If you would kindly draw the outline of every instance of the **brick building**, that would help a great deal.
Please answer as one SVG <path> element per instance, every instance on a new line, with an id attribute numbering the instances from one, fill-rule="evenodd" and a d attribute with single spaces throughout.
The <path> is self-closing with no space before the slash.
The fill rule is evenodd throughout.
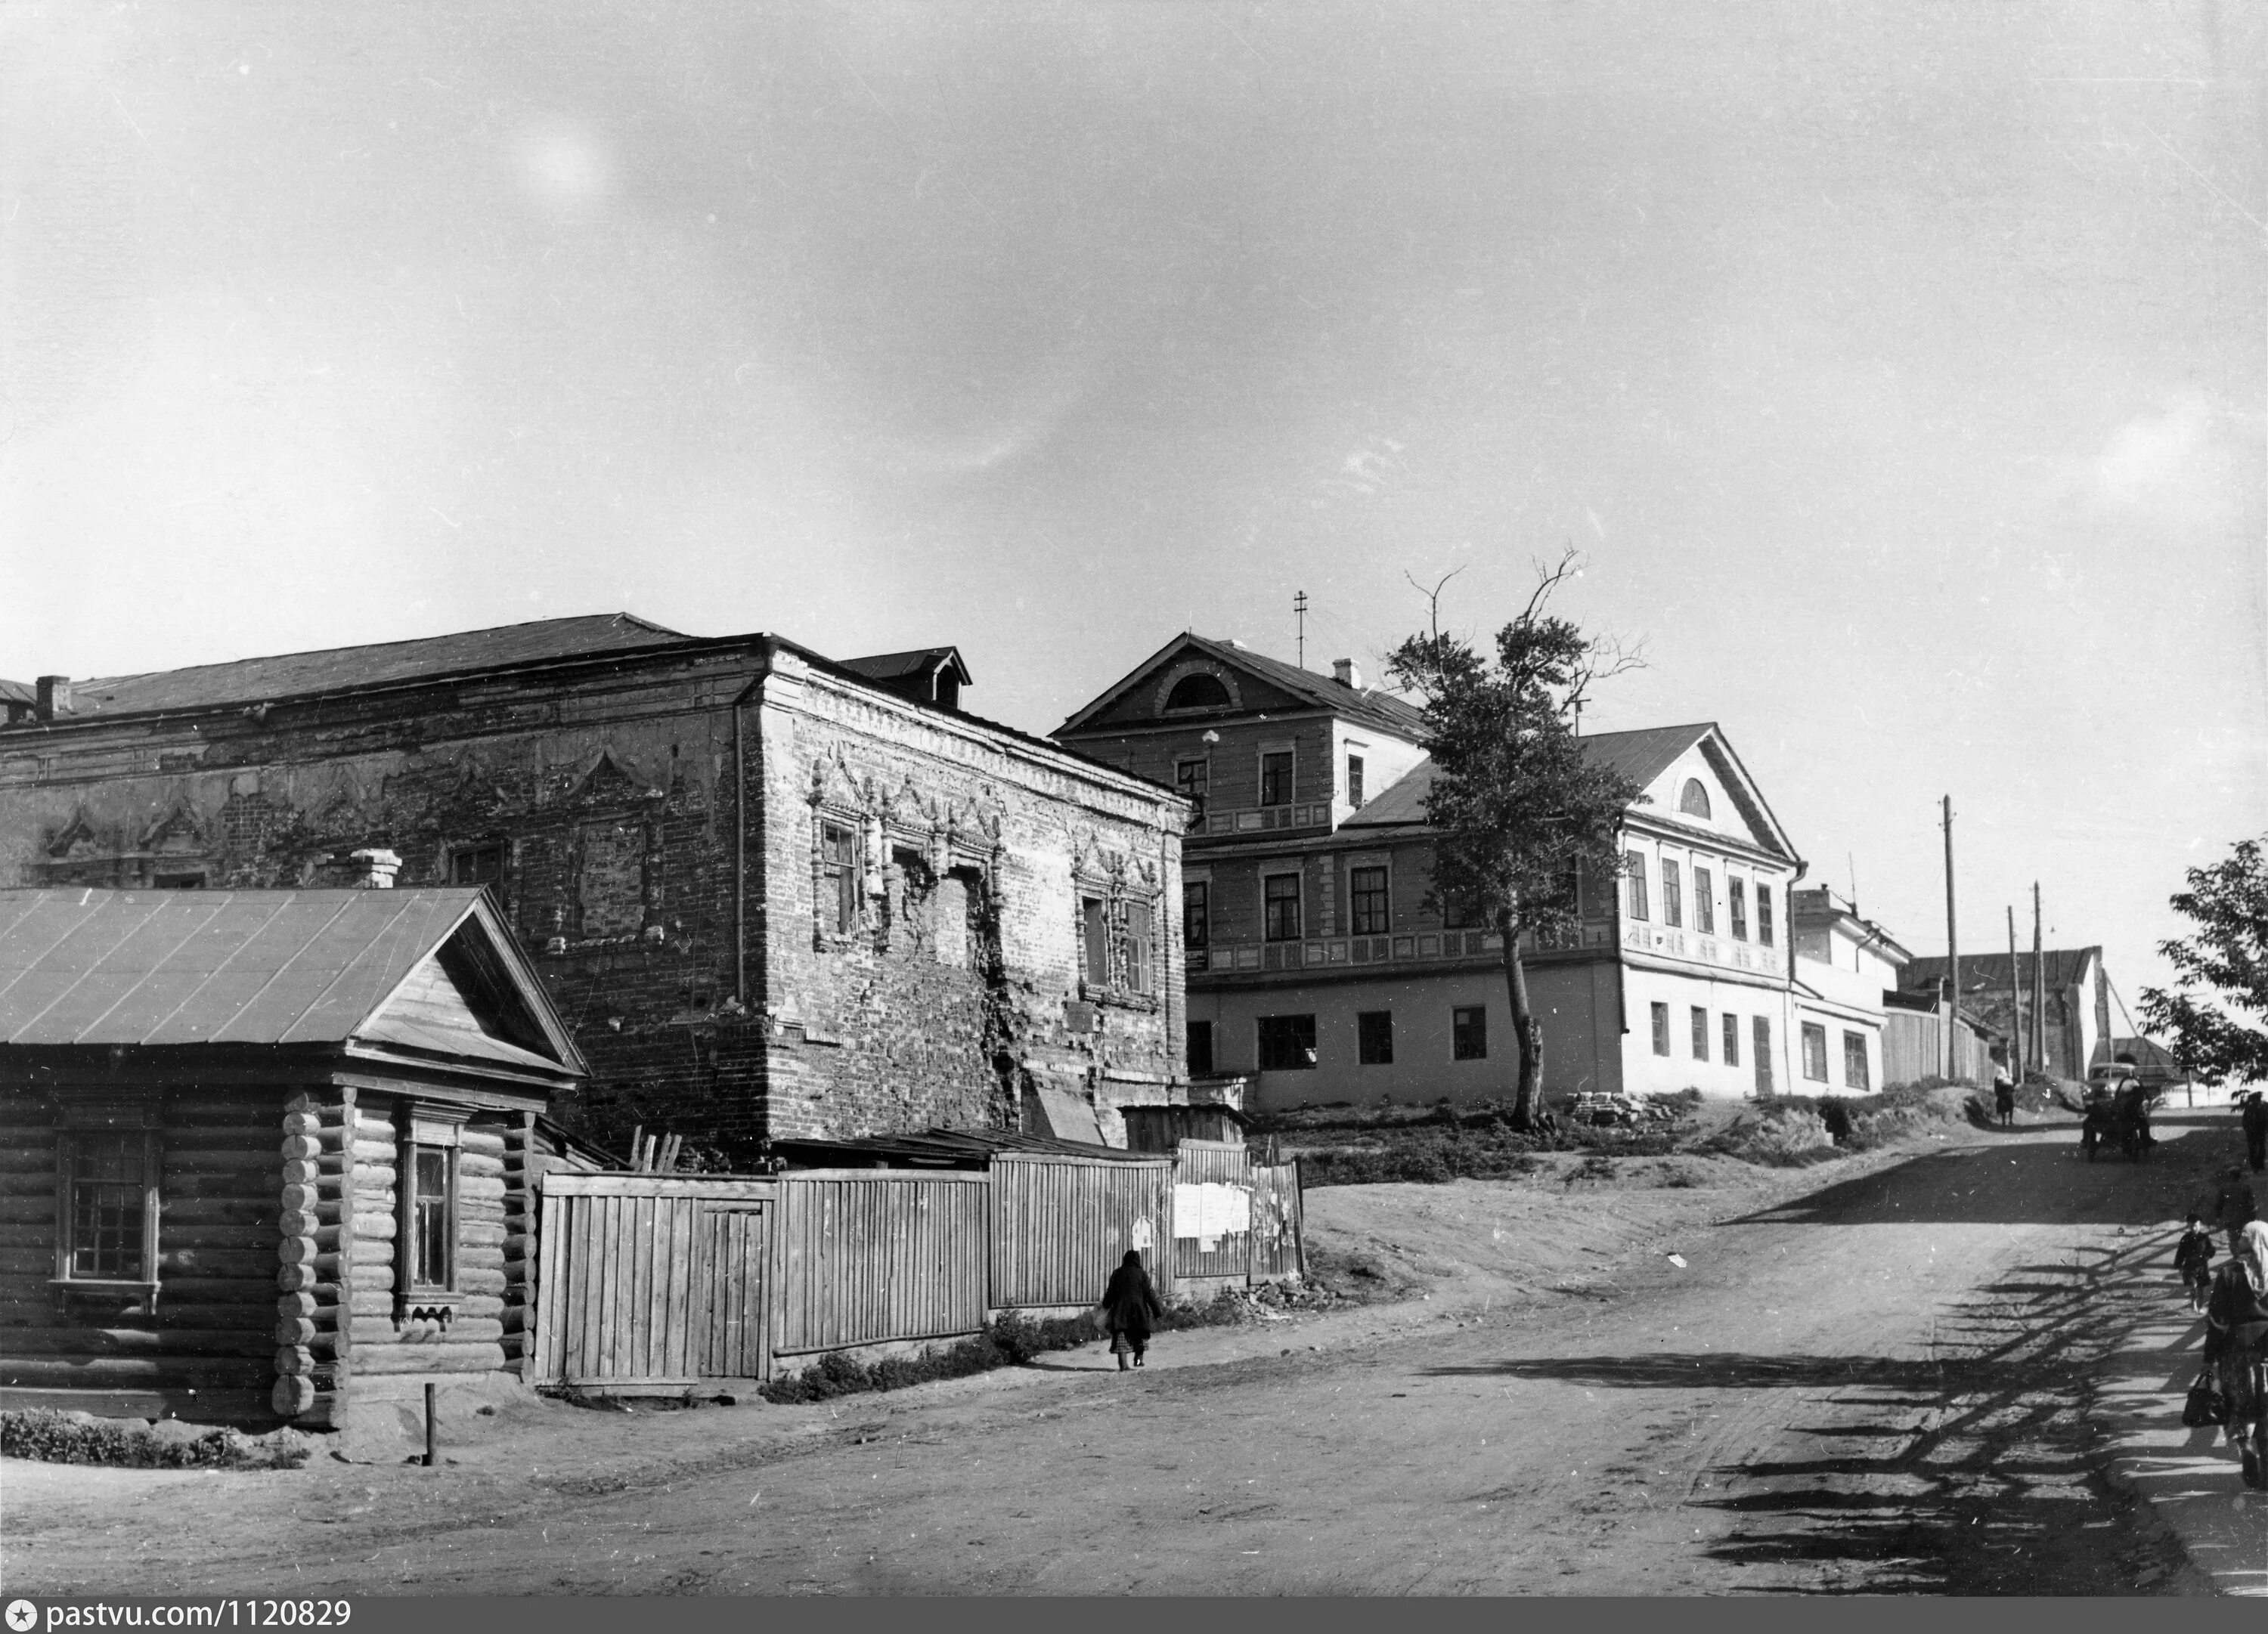
<path id="1" fill-rule="evenodd" d="M 397 858 L 400 883 L 491 887 L 590 1064 L 592 1079 L 562 1119 L 598 1137 L 663 1127 L 741 1152 L 764 1136 L 839 1137 L 948 1125 L 1124 1138 L 1117 1105 L 1186 1100 L 1178 887 L 1185 802 L 1154 784 L 961 710 L 968 671 L 953 648 L 837 663 L 771 635 L 695 639 L 615 615 L 91 681 L 40 681 L 33 711 L 0 729 L 0 883 L 157 889 L 328 885 Z"/>
<path id="2" fill-rule="evenodd" d="M 1090 754 L 1180 789 L 1197 805 L 1183 864 L 1191 1071 L 1252 1074 L 1257 1108 L 1376 1099 L 1471 1100 L 1510 1094 L 1516 1084 L 1516 1054 L 1498 936 L 1483 926 L 1452 924 L 1430 905 L 1432 843 L 1425 811 L 1432 770 L 1417 710 L 1373 688 L 1346 659 L 1327 678 L 1226 642 L 1183 633 L 1068 720 L 1055 735 Z M 1740 1096 L 1792 1086 L 1787 894 L 1804 865 L 1719 728 L 1699 724 L 1587 737 L 1586 751 L 1628 775 L 1646 794 L 1624 819 L 1624 879 L 1581 882 L 1582 928 L 1564 945 L 1528 950 L 1530 996 L 1543 1036 L 1546 1092 L 1671 1090 Z"/>

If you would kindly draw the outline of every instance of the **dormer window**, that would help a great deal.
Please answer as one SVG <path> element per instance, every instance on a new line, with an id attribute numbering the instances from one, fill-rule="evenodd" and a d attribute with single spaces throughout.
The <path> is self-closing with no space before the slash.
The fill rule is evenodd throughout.
<path id="1" fill-rule="evenodd" d="M 1166 701 L 1165 708 L 1169 710 L 1233 708 L 1233 700 L 1226 688 L 1219 678 L 1210 673 L 1198 673 L 1185 676 L 1174 686 Z"/>
<path id="2" fill-rule="evenodd" d="M 1679 809 L 1682 813 L 1708 820 L 1712 817 L 1711 801 L 1707 789 L 1698 778 L 1689 778 L 1683 784 L 1679 801 Z"/>

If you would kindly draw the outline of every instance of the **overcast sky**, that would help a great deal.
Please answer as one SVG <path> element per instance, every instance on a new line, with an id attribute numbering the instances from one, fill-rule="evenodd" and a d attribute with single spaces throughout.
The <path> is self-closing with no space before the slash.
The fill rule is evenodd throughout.
<path id="1" fill-rule="evenodd" d="M 0 6 L 0 676 L 107 674 L 620 608 L 696 635 L 771 629 L 839 656 L 949 641 L 970 660 L 976 711 L 1043 732 L 1185 626 L 1293 657 L 1292 593 L 1312 597 L 1307 660 L 1373 659 L 1423 618 L 1404 576 L 1452 580 L 1443 607 L 1460 628 L 1492 629 L 1523 599 L 1535 558 L 1576 544 L 1588 564 L 1566 610 L 1646 647 L 1650 666 L 1600 697 L 1594 728 L 1719 720 L 1812 865 L 1918 953 L 1944 948 L 1937 797 L 1955 798 L 1964 948 L 2006 947 L 2004 907 L 2042 881 L 2054 942 L 2103 942 L 2124 997 L 2155 978 L 2181 871 L 2268 827 L 2268 570 L 2263 554 L 2268 191 L 2262 7 L 2184 4 L 1238 5 L 609 7 Z"/>

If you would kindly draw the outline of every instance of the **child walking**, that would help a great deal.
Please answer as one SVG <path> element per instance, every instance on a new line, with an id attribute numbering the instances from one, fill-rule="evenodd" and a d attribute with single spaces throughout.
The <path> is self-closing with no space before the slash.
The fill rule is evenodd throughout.
<path id="1" fill-rule="evenodd" d="M 2205 1307 L 2212 1283 L 2213 1240 L 2198 1213 L 2191 1212 L 2173 1259 L 2176 1270 L 2188 1292 L 2192 1313 L 2202 1312 Z"/>

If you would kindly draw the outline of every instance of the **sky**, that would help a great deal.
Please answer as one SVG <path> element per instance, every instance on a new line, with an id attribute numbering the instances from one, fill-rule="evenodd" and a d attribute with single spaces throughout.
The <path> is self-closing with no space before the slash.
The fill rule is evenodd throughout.
<path id="1" fill-rule="evenodd" d="M 1044 732 L 1185 627 L 1294 658 L 1293 593 L 1309 596 L 1306 662 L 1377 661 L 1427 613 L 1412 583 L 1440 580 L 1445 622 L 1484 637 L 1524 602 L 1540 560 L 1583 553 L 1560 609 L 1646 656 L 1597 697 L 1587 730 L 1719 721 L 1810 865 L 1918 954 L 1945 946 L 1940 796 L 1953 798 L 1962 946 L 2006 949 L 2005 909 L 2041 883 L 2051 945 L 2100 944 L 2124 1003 L 2160 980 L 2183 872 L 2268 828 L 2267 10 L 2220 4 L 1600 4 L 403 5 L 364 9 L 11 4 L 0 21 L 0 676 L 105 675 L 616 609 L 699 636 L 771 630 L 837 656 L 957 643 L 973 669 L 972 710 Z"/>

